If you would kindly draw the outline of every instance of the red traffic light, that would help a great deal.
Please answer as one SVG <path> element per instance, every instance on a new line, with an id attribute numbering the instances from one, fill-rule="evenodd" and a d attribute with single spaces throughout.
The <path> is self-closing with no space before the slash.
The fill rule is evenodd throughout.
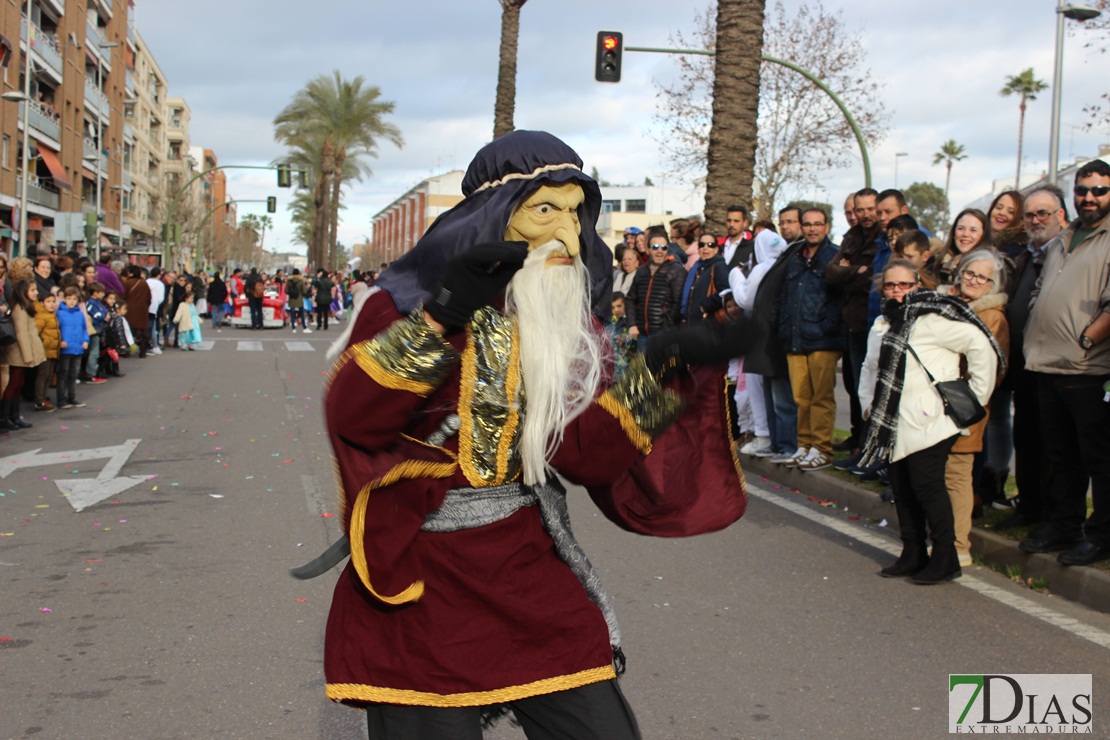
<path id="1" fill-rule="evenodd" d="M 615 83 L 620 81 L 623 46 L 623 35 L 618 32 L 601 31 L 597 33 L 595 64 L 595 81 Z"/>

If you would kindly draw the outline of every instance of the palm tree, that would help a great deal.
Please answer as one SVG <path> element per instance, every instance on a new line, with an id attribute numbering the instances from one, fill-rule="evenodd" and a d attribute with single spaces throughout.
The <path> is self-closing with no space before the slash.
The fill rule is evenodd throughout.
<path id="1" fill-rule="evenodd" d="M 948 200 L 951 170 L 954 162 L 960 161 L 967 158 L 964 146 L 956 143 L 954 139 L 950 139 L 946 142 L 944 142 L 938 152 L 934 154 L 934 165 L 938 164 L 943 161 L 946 162 L 946 175 L 945 198 L 946 204 Z"/>
<path id="2" fill-rule="evenodd" d="M 385 138 L 398 147 L 404 146 L 401 134 L 396 127 L 382 120 L 385 115 L 393 112 L 394 103 L 377 100 L 382 92 L 378 87 L 366 86 L 362 75 L 346 81 L 336 69 L 331 76 L 323 75 L 309 82 L 275 118 L 275 139 L 295 150 L 304 150 L 316 153 L 314 200 L 315 207 L 309 258 L 314 265 L 324 264 L 335 251 L 342 174 L 349 168 L 348 161 L 361 173 L 370 171 L 359 161 L 362 156 L 377 156 L 378 139 Z"/>
<path id="3" fill-rule="evenodd" d="M 1033 68 L 1029 68 L 1016 75 L 1007 77 L 1005 86 L 1000 90 L 1000 95 L 1006 96 L 1015 95 L 1020 95 L 1019 135 L 1015 181 L 1015 188 L 1020 188 L 1020 176 L 1022 157 L 1024 120 L 1028 101 L 1036 99 L 1036 95 L 1049 87 L 1043 80 L 1035 79 Z"/>
<path id="4" fill-rule="evenodd" d="M 501 25 L 501 36 L 493 138 L 498 138 L 514 130 L 515 89 L 520 10 L 527 0 L 499 0 L 503 10 Z"/>
<path id="5" fill-rule="evenodd" d="M 726 207 L 732 202 L 751 203 L 757 133 L 757 124 L 765 0 L 719 0 L 717 8 L 715 70 L 713 88 L 712 119 L 707 156 L 706 207 L 707 227 L 723 229 Z"/>

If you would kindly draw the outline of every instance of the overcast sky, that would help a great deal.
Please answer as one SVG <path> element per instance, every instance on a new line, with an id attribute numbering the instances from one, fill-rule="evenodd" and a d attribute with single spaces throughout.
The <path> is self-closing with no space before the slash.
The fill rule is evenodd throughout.
<path id="1" fill-rule="evenodd" d="M 425 177 L 466 166 L 475 152 L 491 138 L 501 14 L 498 0 L 399 2 L 356 0 L 135 0 L 135 24 L 169 81 L 169 95 L 185 97 L 192 113 L 191 143 L 214 150 L 222 164 L 267 164 L 284 153 L 272 136 L 272 119 L 308 80 L 337 69 L 346 77 L 361 75 L 397 107 L 391 119 L 406 139 L 403 150 L 384 144 L 379 159 L 370 161 L 375 176 L 349 189 L 339 237 L 347 247 L 371 235 L 371 216 Z M 1036 76 L 1052 84 L 1056 0 L 936 0 L 914 3 L 868 0 L 826 0 L 825 8 L 842 11 L 847 28 L 862 39 L 871 73 L 880 81 L 891 117 L 888 136 L 870 152 L 875 187 L 893 187 L 895 152 L 907 152 L 898 165 L 898 184 L 928 180 L 944 187 L 944 166 L 932 166 L 932 154 L 950 137 L 965 146 L 969 157 L 953 169 L 951 200 L 955 208 L 988 192 L 993 179 L 1014 176 L 1019 103 L 997 94 L 1007 76 L 1033 66 Z M 694 13 L 710 3 L 677 0 L 530 0 L 521 13 L 515 127 L 548 130 L 573 145 L 589 168 L 614 182 L 671 181 L 651 135 L 656 80 L 669 83 L 676 75 L 676 62 L 666 55 L 625 53 L 622 83 L 610 86 L 593 81 L 593 45 L 597 30 L 622 30 L 627 46 L 666 46 L 674 31 L 692 31 Z M 1093 34 L 1078 32 L 1066 39 L 1060 158 L 1095 154 L 1099 143 L 1110 143 L 1110 130 L 1085 132 L 1082 108 L 1108 89 L 1105 57 L 1083 47 Z M 304 252 L 303 246 L 291 244 L 287 211 L 290 191 L 276 189 L 273 173 L 229 170 L 229 193 L 238 200 L 280 196 L 274 239 L 266 247 Z M 1051 92 L 1029 104 L 1025 132 L 1025 173 L 1047 168 Z M 861 166 L 826 175 L 820 199 L 836 201 L 863 184 Z"/>

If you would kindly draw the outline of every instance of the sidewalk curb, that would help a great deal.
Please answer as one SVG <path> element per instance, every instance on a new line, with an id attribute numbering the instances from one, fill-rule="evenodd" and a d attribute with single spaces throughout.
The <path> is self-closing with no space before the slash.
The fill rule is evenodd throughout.
<path id="1" fill-rule="evenodd" d="M 1110 573 L 1093 568 L 1063 566 L 1056 562 L 1056 553 L 1030 555 L 1018 549 L 1017 542 L 992 531 L 973 526 L 970 538 L 974 555 L 990 566 L 1020 566 L 1022 577 L 1044 579 L 1048 582 L 1048 591 L 1098 611 L 1110 614 Z M 740 461 L 746 477 L 760 476 L 784 485 L 804 491 L 809 496 L 836 501 L 864 519 L 888 519 L 893 531 L 897 531 L 897 518 L 893 505 L 882 502 L 874 492 L 819 471 L 803 472 L 773 464 L 766 459 L 742 455 Z"/>

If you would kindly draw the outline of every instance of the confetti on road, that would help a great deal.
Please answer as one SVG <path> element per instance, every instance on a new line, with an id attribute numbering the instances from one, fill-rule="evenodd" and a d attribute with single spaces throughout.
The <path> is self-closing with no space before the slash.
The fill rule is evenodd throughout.
<path id="1" fill-rule="evenodd" d="M 330 518 L 334 516 L 334 513 L 328 512 L 321 514 L 322 518 Z"/>
<path id="2" fill-rule="evenodd" d="M 295 596 L 294 601 L 298 603 L 304 603 L 308 600 L 305 598 L 296 598 Z"/>
<path id="3" fill-rule="evenodd" d="M 41 606 L 40 611 L 44 613 L 52 613 L 53 611 L 51 608 L 47 607 L 42 607 Z"/>
<path id="4" fill-rule="evenodd" d="M 220 494 L 209 494 L 212 498 L 220 499 L 224 498 L 224 496 Z"/>

